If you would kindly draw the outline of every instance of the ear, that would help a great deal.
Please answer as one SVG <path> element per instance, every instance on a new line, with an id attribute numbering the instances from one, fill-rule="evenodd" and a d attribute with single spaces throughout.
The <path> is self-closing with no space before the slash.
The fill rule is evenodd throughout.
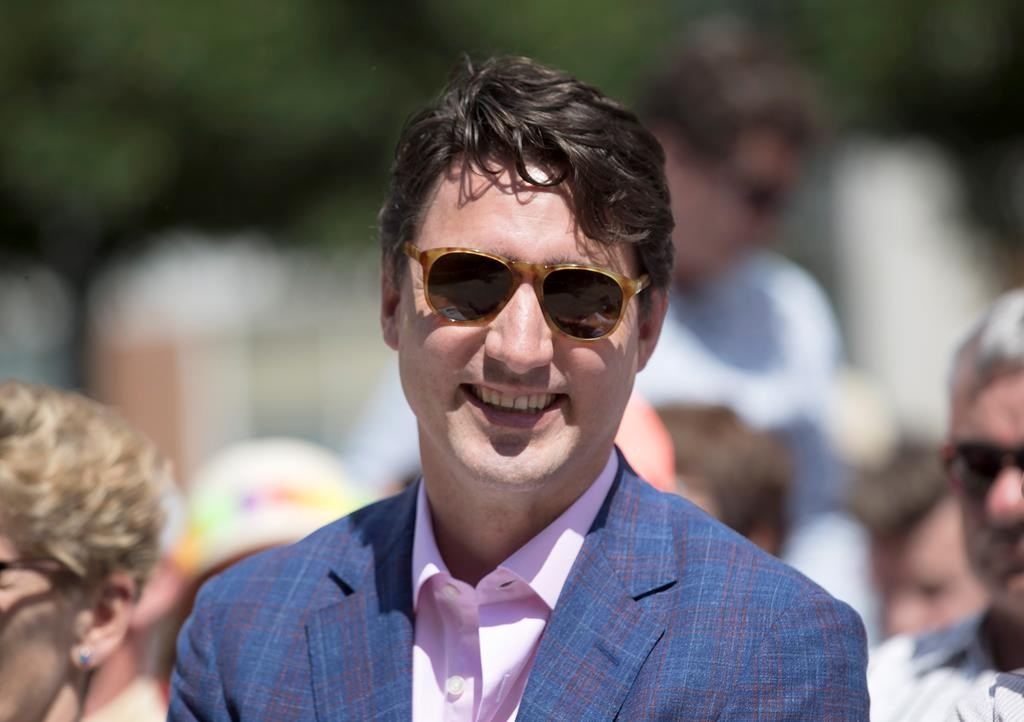
<path id="1" fill-rule="evenodd" d="M 76 646 L 70 651 L 73 665 L 82 668 L 99 666 L 117 649 L 128 633 L 135 604 L 136 588 L 135 582 L 127 574 L 115 573 L 102 582 L 97 589 L 86 592 L 83 596 L 82 607 L 75 617 Z"/>
<path id="2" fill-rule="evenodd" d="M 398 349 L 398 315 L 401 298 L 400 290 L 395 283 L 401 283 L 395 279 L 384 269 L 381 274 L 381 305 L 380 318 L 383 341 L 394 350 Z"/>
<path id="3" fill-rule="evenodd" d="M 944 469 L 946 478 L 955 496 L 960 497 L 962 493 L 962 483 L 955 473 L 949 468 L 955 454 L 956 446 L 953 441 L 947 439 L 942 445 L 940 449 L 940 459 Z"/>
<path id="4" fill-rule="evenodd" d="M 668 295 L 666 290 L 652 288 L 648 290 L 647 309 L 638 309 L 638 361 L 637 368 L 638 372 L 644 368 L 655 348 L 662 328 L 668 305 Z"/>
<path id="5" fill-rule="evenodd" d="M 135 604 L 130 623 L 132 630 L 138 631 L 146 629 L 165 616 L 174 608 L 182 594 L 186 585 L 186 580 L 182 571 L 168 558 L 164 558 L 160 562 L 145 587 L 137 603 Z"/>

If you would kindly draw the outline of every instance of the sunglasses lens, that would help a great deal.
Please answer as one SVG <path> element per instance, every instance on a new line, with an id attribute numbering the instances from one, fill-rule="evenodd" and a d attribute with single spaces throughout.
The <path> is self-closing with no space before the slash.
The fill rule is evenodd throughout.
<path id="1" fill-rule="evenodd" d="M 579 339 L 597 339 L 611 332 L 620 317 L 623 306 L 623 290 L 614 279 L 602 273 L 585 269 L 559 269 L 549 274 L 544 281 L 544 307 L 553 322 L 562 332 Z"/>
<path id="2" fill-rule="evenodd" d="M 1005 452 L 998 448 L 974 444 L 962 445 L 958 450 L 957 456 L 958 462 L 957 471 L 966 491 L 974 497 L 984 497 L 995 480 L 1002 471 Z"/>
<path id="3" fill-rule="evenodd" d="M 513 287 L 512 273 L 505 265 L 494 259 L 472 253 L 452 252 L 438 257 L 431 267 L 427 281 L 427 293 L 433 308 L 441 315 L 453 321 L 476 321 L 492 313 L 506 301 Z"/>

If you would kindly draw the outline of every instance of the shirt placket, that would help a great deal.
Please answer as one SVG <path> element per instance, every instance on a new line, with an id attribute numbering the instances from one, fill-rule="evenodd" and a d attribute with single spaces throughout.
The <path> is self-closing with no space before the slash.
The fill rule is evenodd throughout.
<path id="1" fill-rule="evenodd" d="M 445 720 L 452 722 L 463 722 L 475 719 L 478 695 L 479 655 L 478 606 L 475 590 L 463 583 L 451 579 L 441 584 L 438 594 L 438 603 L 444 614 L 445 662 L 443 688 L 445 703 Z"/>

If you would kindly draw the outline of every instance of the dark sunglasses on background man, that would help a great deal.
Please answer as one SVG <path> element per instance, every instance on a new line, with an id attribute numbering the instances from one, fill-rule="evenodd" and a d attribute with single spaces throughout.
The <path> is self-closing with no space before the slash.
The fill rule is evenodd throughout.
<path id="1" fill-rule="evenodd" d="M 579 341 L 594 341 L 611 334 L 620 322 L 630 299 L 649 285 L 649 277 L 644 275 L 637 279 L 631 279 L 609 270 L 580 264 L 535 264 L 512 260 L 499 255 L 469 249 L 446 247 L 423 251 L 407 242 L 404 246 L 405 253 L 419 262 L 423 270 L 425 299 L 433 311 L 451 323 L 480 324 L 488 322 L 497 316 L 524 280 L 531 280 L 545 319 L 551 329 Z"/>
<path id="2" fill-rule="evenodd" d="M 995 445 L 978 442 L 963 442 L 948 448 L 944 453 L 943 460 L 955 483 L 959 484 L 968 496 L 978 499 L 983 499 L 1001 472 L 1008 467 L 1024 470 L 1024 448 L 1008 449 Z"/>

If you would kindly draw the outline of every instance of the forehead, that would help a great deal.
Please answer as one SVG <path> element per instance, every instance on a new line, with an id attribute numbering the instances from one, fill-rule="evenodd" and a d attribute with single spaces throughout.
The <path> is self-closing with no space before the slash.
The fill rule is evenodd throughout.
<path id="1" fill-rule="evenodd" d="M 526 183 L 512 170 L 506 169 L 494 176 L 460 165 L 453 167 L 440 177 L 426 208 L 416 243 L 423 250 L 445 246 L 456 246 L 498 253 L 514 259 L 540 263 L 576 262 L 602 266 L 633 274 L 636 264 L 632 249 L 621 244 L 607 245 L 583 235 L 573 215 L 569 201 L 569 191 L 565 186 L 543 187 Z M 528 170 L 537 179 L 547 178 L 543 169 L 532 166 Z"/>
<path id="2" fill-rule="evenodd" d="M 958 405 L 962 408 L 954 409 L 951 430 L 955 438 L 984 440 L 1007 446 L 1024 446 L 1024 369 L 1017 369 L 996 376 L 973 394 Z"/>

